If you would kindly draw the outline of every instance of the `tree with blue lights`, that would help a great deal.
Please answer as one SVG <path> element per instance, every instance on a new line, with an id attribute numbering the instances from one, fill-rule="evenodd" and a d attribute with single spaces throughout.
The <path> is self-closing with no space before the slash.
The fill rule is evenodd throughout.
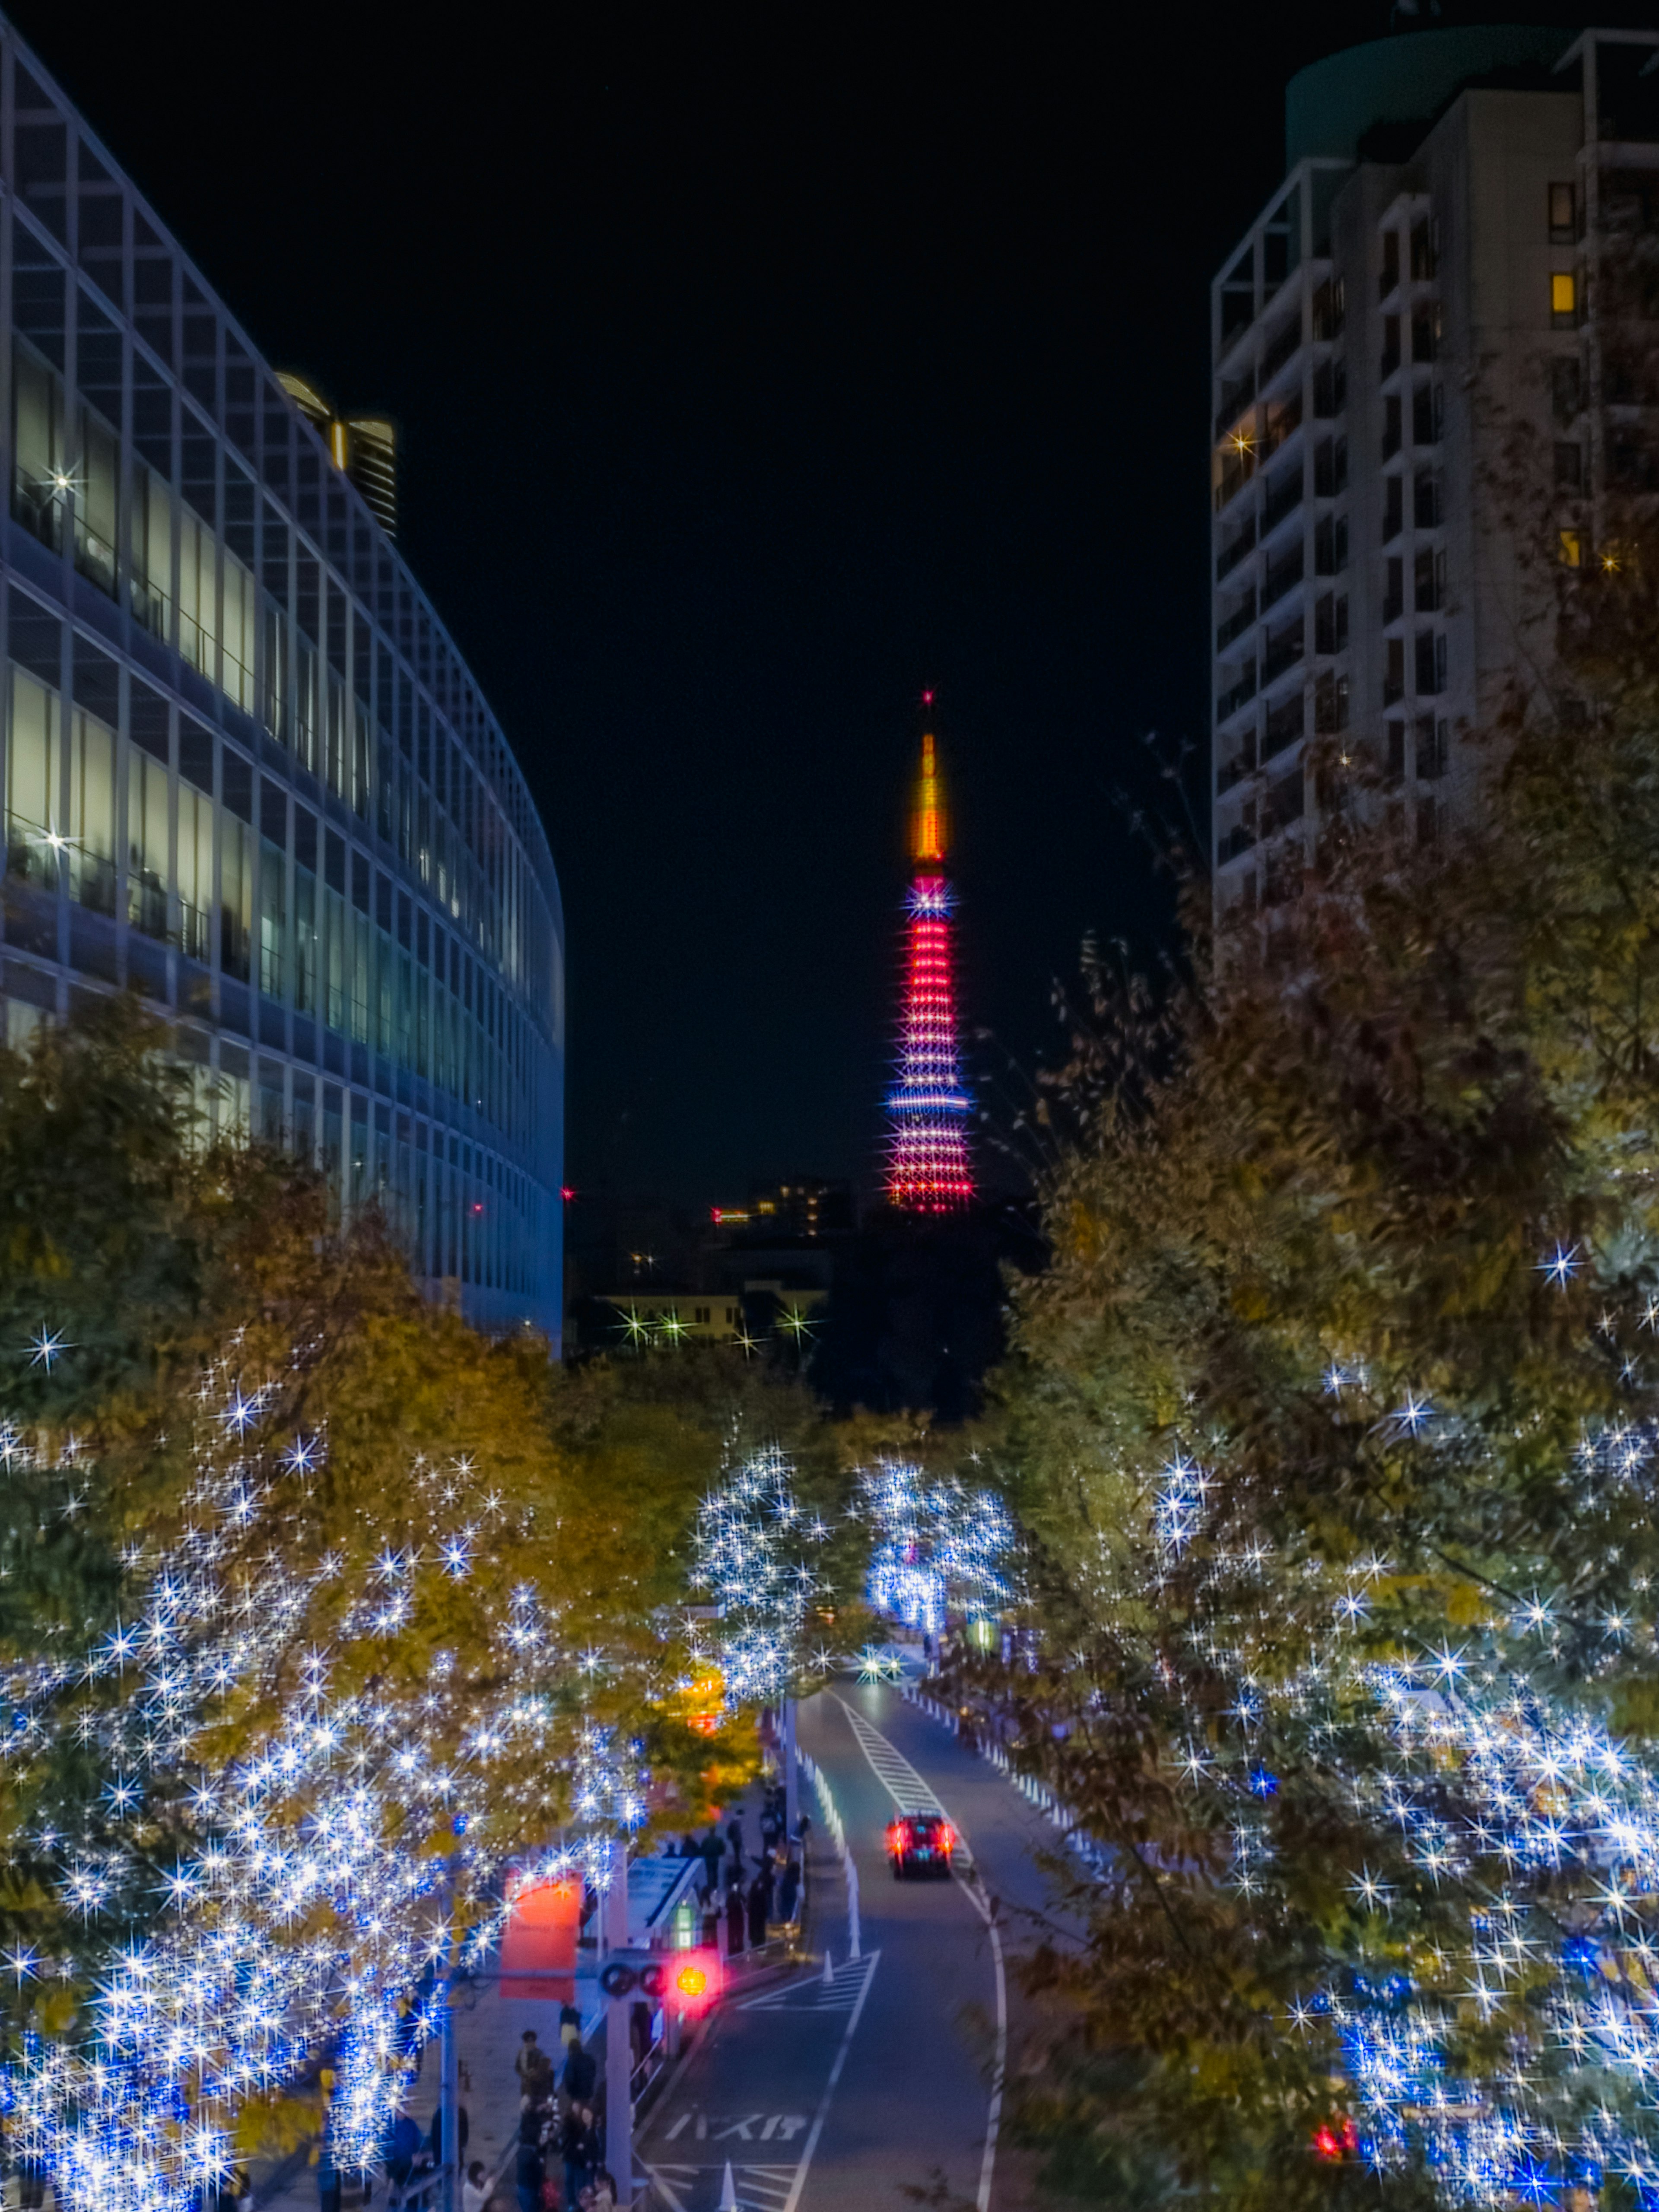
<path id="1" fill-rule="evenodd" d="M 1043 1666 L 1015 1681 L 1028 1751 L 1106 1851 L 1098 1870 L 1066 1875 L 1082 1942 L 1054 1934 L 1033 1955 L 1046 2063 L 1023 2075 L 1015 2118 L 1071 2191 L 1135 2203 L 1194 2190 L 1243 2207 L 1364 2195 L 1460 2204 L 1655 2199 L 1659 2189 L 1659 743 L 1650 687 L 1633 645 L 1581 659 L 1586 696 L 1569 725 L 1517 719 L 1490 755 L 1489 814 L 1481 832 L 1407 848 L 1358 752 L 1316 762 L 1327 827 L 1298 899 L 1195 947 L 1194 981 L 1152 1024 L 1103 994 L 1063 1090 L 1080 1128 L 1048 1193 L 1054 1267 L 1024 1287 L 994 1449 L 1026 1530 Z"/>

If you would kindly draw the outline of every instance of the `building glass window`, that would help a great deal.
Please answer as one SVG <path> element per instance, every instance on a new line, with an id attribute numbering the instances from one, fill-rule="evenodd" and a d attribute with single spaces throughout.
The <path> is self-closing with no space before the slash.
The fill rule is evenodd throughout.
<path id="1" fill-rule="evenodd" d="M 167 917 L 168 824 L 169 777 L 164 765 L 135 746 L 129 751 L 127 808 L 128 867 L 127 909 L 130 924 L 157 939 L 166 935 Z"/>
<path id="2" fill-rule="evenodd" d="M 1553 244 L 1572 244 L 1576 238 L 1576 185 L 1571 182 L 1549 184 L 1547 198 L 1549 243 Z"/>
<path id="3" fill-rule="evenodd" d="M 250 979 L 255 884 L 254 838 L 251 827 L 227 813 L 221 815 L 222 836 L 220 859 L 221 966 L 224 972 L 245 981 Z"/>
<path id="4" fill-rule="evenodd" d="M 71 896 L 83 906 L 112 916 L 116 908 L 114 733 L 92 717 L 77 712 L 74 717 L 70 751 L 69 872 Z"/>
<path id="5" fill-rule="evenodd" d="M 301 766 L 314 773 L 318 767 L 319 720 L 318 658 L 313 649 L 302 641 L 295 642 L 294 749 Z"/>
<path id="6" fill-rule="evenodd" d="M 327 982 L 326 1019 L 329 1026 L 343 1036 L 348 1030 L 349 966 L 349 957 L 346 938 L 344 900 L 338 891 L 331 888 L 325 893 L 326 922 L 326 969 Z"/>
<path id="7" fill-rule="evenodd" d="M 216 677 L 215 659 L 216 643 L 215 539 L 197 514 L 186 508 L 179 517 L 179 651 L 189 663 L 210 680 Z"/>
<path id="8" fill-rule="evenodd" d="M 32 533 L 55 550 L 62 548 L 64 507 L 70 479 L 64 453 L 63 390 L 59 377 L 24 344 L 14 345 L 14 461 L 12 513 Z"/>
<path id="9" fill-rule="evenodd" d="M 7 867 L 10 873 L 47 887 L 56 884 L 56 848 L 52 840 L 58 823 L 56 696 L 15 668 L 11 673 L 11 720 L 7 759 Z"/>
<path id="10" fill-rule="evenodd" d="M 310 870 L 295 866 L 294 881 L 295 924 L 295 1006 L 301 1012 L 313 1012 L 317 1010 L 319 964 L 318 890 L 315 876 Z"/>
<path id="11" fill-rule="evenodd" d="M 179 785 L 178 867 L 179 901 L 179 943 L 186 956 L 205 966 L 210 959 L 210 915 L 213 898 L 213 838 L 214 807 L 211 797 L 181 779 Z"/>
<path id="12" fill-rule="evenodd" d="M 133 499 L 133 545 L 132 608 L 135 617 L 153 634 L 165 640 L 170 633 L 172 605 L 172 500 L 170 486 L 154 471 L 142 466 L 137 471 Z"/>
<path id="13" fill-rule="evenodd" d="M 81 464 L 74 479 L 76 501 L 75 560 L 79 570 L 112 598 L 117 589 L 118 482 L 118 444 L 115 435 L 90 409 L 82 408 Z"/>
<path id="14" fill-rule="evenodd" d="M 255 705 L 255 642 L 257 619 L 257 595 L 253 577 L 242 564 L 227 554 L 223 561 L 222 686 L 228 696 L 242 710 L 252 714 Z"/>
<path id="15" fill-rule="evenodd" d="M 1550 276 L 1550 295 L 1552 326 L 1557 328 L 1571 328 L 1576 325 L 1577 319 L 1577 284 L 1576 276 L 1571 272 L 1556 271 Z"/>
<path id="16" fill-rule="evenodd" d="M 283 998 L 286 982 L 288 935 L 286 902 L 287 875 L 286 854 L 276 845 L 262 838 L 259 846 L 260 890 L 259 897 L 259 988 L 264 994 L 276 1000 Z"/>

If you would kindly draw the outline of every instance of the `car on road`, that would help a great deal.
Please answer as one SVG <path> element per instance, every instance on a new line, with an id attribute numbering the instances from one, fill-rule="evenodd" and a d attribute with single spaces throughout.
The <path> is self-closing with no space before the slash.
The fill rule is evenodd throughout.
<path id="1" fill-rule="evenodd" d="M 914 1874 L 948 1879 L 951 1871 L 951 1857 L 957 1838 L 947 1819 L 939 1812 L 902 1814 L 888 1826 L 885 1840 L 895 1880 L 902 1880 Z"/>

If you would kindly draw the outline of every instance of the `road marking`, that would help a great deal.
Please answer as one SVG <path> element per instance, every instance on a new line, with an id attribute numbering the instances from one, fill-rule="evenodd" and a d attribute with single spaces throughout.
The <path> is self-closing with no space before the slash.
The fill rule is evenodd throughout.
<path id="1" fill-rule="evenodd" d="M 960 1824 L 940 1802 L 937 1792 L 888 1739 L 836 1692 L 830 1693 L 841 1705 L 869 1765 L 901 1814 L 938 1812 L 944 1814 L 956 1832 L 958 1843 L 957 1858 L 971 1867 L 972 1850 Z"/>
<path id="2" fill-rule="evenodd" d="M 645 2172 L 672 2212 L 691 2212 L 685 2199 L 697 2194 L 705 2204 L 712 2203 L 711 2190 L 717 2191 L 726 2169 L 723 2162 L 701 2166 L 687 2164 L 645 2162 Z M 799 2169 L 792 2165 L 734 2165 L 733 2174 L 741 2212 L 784 2212 Z"/>
<path id="3" fill-rule="evenodd" d="M 738 2008 L 745 2012 L 793 2012 L 823 2014 L 842 2013 L 851 2009 L 859 2001 L 869 1977 L 870 1960 L 862 1959 L 833 1966 L 830 1980 L 802 1978 L 743 2002 Z"/>
<path id="4" fill-rule="evenodd" d="M 984 2153 L 976 2203 L 977 2212 L 990 2212 L 994 2171 L 1006 2078 L 1008 2028 L 1006 1966 L 1000 1936 L 988 1894 L 976 1872 L 969 1878 L 953 1868 L 956 1879 L 986 1926 L 992 1946 L 997 2010 L 996 2042 Z M 958 1837 L 960 1857 L 972 1868 L 971 1851 L 959 1821 L 942 1804 L 920 1774 L 888 1739 L 836 1692 L 830 1692 L 843 1709 L 866 1759 L 901 1813 L 935 1809 L 945 1814 Z"/>
<path id="5" fill-rule="evenodd" d="M 807 2173 L 820 2140 L 836 2088 L 838 2085 L 881 1954 L 878 1950 L 868 1954 L 866 1976 L 847 2024 L 793 2185 L 781 2212 L 797 2212 Z"/>

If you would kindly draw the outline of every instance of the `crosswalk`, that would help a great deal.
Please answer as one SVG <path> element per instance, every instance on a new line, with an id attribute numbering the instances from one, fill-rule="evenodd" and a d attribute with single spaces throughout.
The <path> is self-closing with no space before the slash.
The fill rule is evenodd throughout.
<path id="1" fill-rule="evenodd" d="M 702 2166 L 678 2163 L 647 2164 L 645 2169 L 661 2203 L 672 2212 L 717 2212 L 723 2193 L 724 2166 Z M 785 2212 L 796 2183 L 798 2164 L 781 2165 L 732 2166 L 734 2189 L 740 2212 Z"/>
<path id="2" fill-rule="evenodd" d="M 847 1960 L 833 1966 L 830 1978 L 804 1977 L 744 2002 L 738 2008 L 743 2012 L 799 2013 L 820 2015 L 852 2013 L 862 2001 L 880 1956 L 878 1950 L 856 1960 Z"/>
<path id="3" fill-rule="evenodd" d="M 940 1802 L 937 1792 L 883 1734 L 868 1723 L 862 1714 L 836 1693 L 833 1693 L 845 1712 L 854 1735 L 870 1766 L 901 1813 L 940 1812 L 950 1820 L 958 1839 L 954 1860 L 959 1870 L 970 1869 L 974 1861 L 961 1825 Z"/>

